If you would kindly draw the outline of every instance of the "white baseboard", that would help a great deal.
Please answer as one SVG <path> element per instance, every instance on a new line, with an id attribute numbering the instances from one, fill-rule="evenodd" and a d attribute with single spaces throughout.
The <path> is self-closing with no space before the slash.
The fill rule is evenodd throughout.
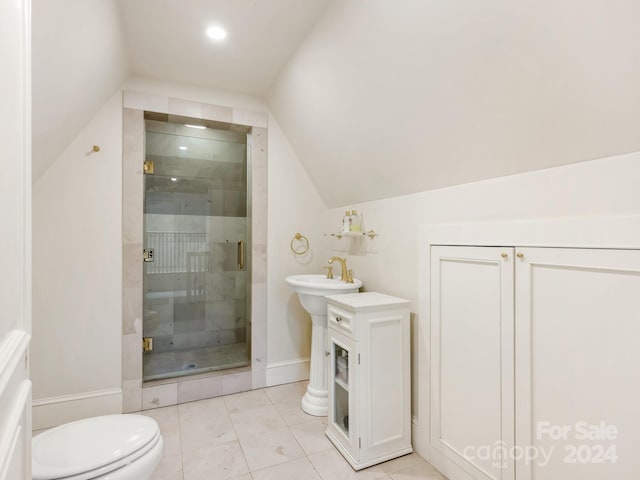
<path id="1" fill-rule="evenodd" d="M 284 362 L 273 363 L 267 365 L 266 374 L 266 386 L 272 386 L 295 382 L 309 379 L 310 358 L 304 358 L 302 359 L 297 359 Z"/>
<path id="2" fill-rule="evenodd" d="M 96 416 L 122 413 L 122 390 L 117 388 L 70 395 L 33 400 L 33 430 L 48 428 L 73 421 Z"/>

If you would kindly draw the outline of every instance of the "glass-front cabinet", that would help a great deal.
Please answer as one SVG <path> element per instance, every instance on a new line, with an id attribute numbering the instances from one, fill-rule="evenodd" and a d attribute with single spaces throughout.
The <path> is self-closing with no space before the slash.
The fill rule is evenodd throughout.
<path id="1" fill-rule="evenodd" d="M 353 468 L 358 470 L 411 452 L 410 346 L 409 315 L 409 301 L 373 292 L 332 295 L 327 297 L 329 376 L 329 418 L 326 434 Z"/>
<path id="2" fill-rule="evenodd" d="M 356 356 L 354 341 L 336 331 L 329 331 L 330 361 L 331 368 L 329 370 L 331 376 L 329 384 L 329 393 L 331 405 L 329 422 L 333 431 L 342 438 L 344 446 L 354 453 L 352 448 L 358 441 L 354 434 L 355 429 L 350 429 L 350 425 L 354 425 L 356 421 L 354 404 L 356 388 L 355 376 L 349 374 L 356 369 L 352 365 Z"/>

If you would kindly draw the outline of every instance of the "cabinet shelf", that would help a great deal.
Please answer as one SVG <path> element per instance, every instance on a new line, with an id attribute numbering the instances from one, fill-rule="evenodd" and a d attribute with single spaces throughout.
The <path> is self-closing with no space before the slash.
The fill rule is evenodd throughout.
<path id="1" fill-rule="evenodd" d="M 337 424 L 339 430 L 345 437 L 347 440 L 349 437 L 349 431 L 347 427 L 343 424 Z"/>
<path id="2" fill-rule="evenodd" d="M 334 378 L 335 383 L 347 392 L 349 392 L 349 388 L 348 383 L 336 376 Z"/>

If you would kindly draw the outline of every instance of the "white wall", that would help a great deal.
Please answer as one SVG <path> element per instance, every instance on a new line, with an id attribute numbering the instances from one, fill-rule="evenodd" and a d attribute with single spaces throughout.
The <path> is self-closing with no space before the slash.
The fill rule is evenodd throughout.
<path id="1" fill-rule="evenodd" d="M 428 267 L 419 263 L 419 241 L 421 225 L 432 224 L 465 223 L 552 218 L 616 216 L 640 214 L 640 153 L 625 155 L 478 182 L 354 205 L 365 217 L 367 229 L 373 229 L 381 235 L 374 240 L 367 241 L 368 253 L 349 254 L 347 240 L 335 242 L 333 252 L 345 256 L 356 277 L 362 279 L 366 290 L 383 292 L 411 300 L 413 344 L 412 360 L 413 390 L 413 414 L 420 419 L 425 418 L 417 407 L 420 403 L 416 396 L 416 383 L 426 381 L 426 372 L 418 372 L 418 356 L 427 354 L 418 350 L 418 337 L 416 333 L 421 321 L 418 315 L 419 283 L 419 271 Z M 345 208 L 330 209 L 329 216 L 334 230 L 338 230 Z"/>
<path id="2" fill-rule="evenodd" d="M 33 176 L 36 180 L 58 157 L 113 93 L 129 74 L 128 56 L 122 33 L 118 2 L 99 0 L 33 0 L 33 124 Z"/>
<path id="3" fill-rule="evenodd" d="M 51 423 L 53 417 L 64 420 L 80 411 L 81 416 L 102 413 L 113 408 L 121 382 L 121 266 L 122 262 L 121 231 L 121 167 L 122 135 L 121 92 L 120 88 L 34 185 L 34 326 L 33 371 L 36 427 Z M 289 250 L 289 242 L 297 231 L 307 235 L 316 250 L 321 244 L 321 221 L 325 218 L 326 209 L 301 166 L 274 118 L 269 116 L 269 160 L 268 343 L 267 375 L 272 381 L 292 381 L 306 376 L 306 360 L 309 356 L 310 328 L 308 318 L 286 286 L 283 278 L 288 274 L 318 270 L 323 257 L 319 254 L 307 264 L 299 264 Z M 252 97 L 146 79 L 135 78 L 127 82 L 123 89 L 259 111 L 268 111 L 263 103 Z M 86 155 L 94 144 L 101 146 L 101 152 Z M 270 376 L 269 368 L 272 364 L 275 372 Z"/>
<path id="4" fill-rule="evenodd" d="M 640 152 L 527 173 L 354 205 L 365 217 L 367 229 L 371 228 L 381 234 L 369 244 L 375 244 L 376 253 L 349 256 L 349 260 L 357 277 L 363 279 L 368 290 L 384 289 L 388 293 L 403 296 L 415 302 L 417 298 L 417 243 L 419 227 L 425 224 L 493 221 L 515 219 L 519 220 L 558 217 L 630 215 L 640 213 Z M 345 208 L 330 209 L 329 215 L 334 230 L 338 230 Z"/>
<path id="5" fill-rule="evenodd" d="M 120 91 L 110 98 L 74 140 L 33 185 L 33 225 L 34 329 L 32 372 L 34 387 L 34 424 L 37 428 L 51 423 L 46 414 L 54 408 L 61 421 L 73 419 L 80 407 L 77 403 L 84 396 L 101 392 L 104 399 L 86 400 L 111 412 L 116 411 L 120 401 L 121 375 L 121 251 L 121 162 L 122 146 L 121 96 Z M 89 153 L 94 145 L 100 146 L 100 152 Z"/>
<path id="6" fill-rule="evenodd" d="M 271 115 L 269 127 L 269 190 L 268 297 L 267 347 L 268 357 L 267 383 L 271 385 L 308 377 L 308 360 L 310 353 L 311 324 L 309 315 L 302 308 L 297 297 L 283 280 L 287 275 L 318 272 L 328 259 L 324 236 L 328 231 L 326 208 L 275 119 Z M 298 256 L 291 252 L 291 242 L 296 232 L 309 238 L 309 253 Z M 294 241 L 294 248 L 301 250 L 305 245 Z"/>

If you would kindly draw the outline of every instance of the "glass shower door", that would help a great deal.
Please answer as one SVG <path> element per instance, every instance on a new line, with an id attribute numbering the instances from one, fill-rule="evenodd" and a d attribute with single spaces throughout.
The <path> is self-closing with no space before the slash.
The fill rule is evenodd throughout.
<path id="1" fill-rule="evenodd" d="M 184 124 L 147 119 L 145 123 L 145 176 L 144 223 L 145 255 L 143 284 L 144 298 L 143 335 L 146 341 L 142 375 L 145 381 L 249 365 L 248 273 L 247 170 L 247 150 L 246 133 L 229 130 L 190 127 Z"/>

